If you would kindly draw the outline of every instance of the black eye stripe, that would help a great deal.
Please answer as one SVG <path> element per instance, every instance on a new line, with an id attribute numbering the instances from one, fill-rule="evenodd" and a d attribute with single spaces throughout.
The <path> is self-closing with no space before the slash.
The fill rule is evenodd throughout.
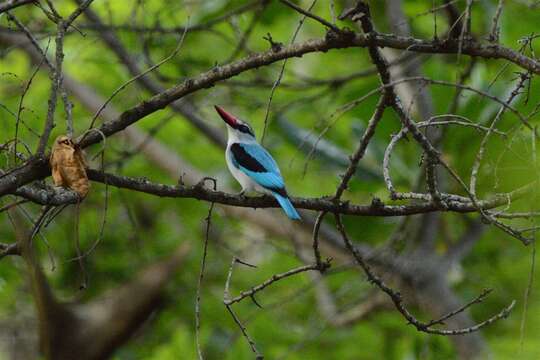
<path id="1" fill-rule="evenodd" d="M 246 125 L 240 125 L 238 129 L 240 132 L 247 133 L 253 135 L 254 135 L 252 130 Z"/>

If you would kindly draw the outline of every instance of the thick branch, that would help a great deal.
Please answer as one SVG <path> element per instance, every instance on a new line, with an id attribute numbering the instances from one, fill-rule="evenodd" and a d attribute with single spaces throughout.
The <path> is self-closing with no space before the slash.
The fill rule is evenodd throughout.
<path id="1" fill-rule="evenodd" d="M 146 116 L 189 94 L 201 89 L 211 87 L 217 82 L 227 79 L 248 70 L 267 65 L 291 57 L 300 57 L 305 54 L 315 52 L 325 52 L 331 49 L 372 46 L 389 47 L 411 51 L 433 53 L 458 53 L 458 42 L 453 40 L 438 43 L 406 37 L 401 37 L 371 33 L 366 35 L 349 32 L 329 32 L 326 38 L 312 40 L 283 47 L 278 51 L 270 50 L 266 52 L 255 54 L 243 59 L 227 65 L 217 67 L 154 96 L 121 114 L 120 118 L 104 123 L 99 130 L 106 136 L 111 136 Z M 493 58 L 506 59 L 536 74 L 540 74 L 540 62 L 498 45 L 483 45 L 471 41 L 463 44 L 462 53 L 466 55 Z M 12 174 L 17 176 L 0 178 L 0 195 L 12 192 L 18 187 L 48 175 L 44 170 L 46 163 L 46 158 L 41 158 L 31 162 Z M 94 132 L 87 136 L 82 144 L 85 147 L 98 142 L 102 139 L 98 133 Z M 0 42 L 17 43 L 20 41 L 8 34 L 0 34 Z"/>
<path id="2" fill-rule="evenodd" d="M 325 52 L 329 50 L 350 47 L 385 46 L 414 51 L 442 53 L 457 53 L 459 44 L 450 42 L 446 45 L 410 38 L 397 37 L 388 35 L 374 34 L 363 35 L 350 32 L 335 33 L 331 31 L 325 39 L 310 40 L 303 43 L 293 44 L 282 48 L 278 51 L 270 50 L 266 52 L 256 54 L 230 64 L 219 66 L 162 92 L 126 111 L 117 119 L 103 124 L 100 129 L 105 136 L 109 136 L 123 129 L 150 114 L 165 107 L 172 102 L 201 89 L 211 87 L 217 82 L 233 77 L 245 71 L 267 65 L 288 58 L 297 57 L 314 52 Z M 535 73 L 540 74 L 540 62 L 498 46 L 485 46 L 474 43 L 466 43 L 463 50 L 464 54 L 489 58 L 505 58 Z M 93 133 L 86 137 L 82 145 L 86 146 L 101 141 L 100 134 Z"/>
<path id="3" fill-rule="evenodd" d="M 142 71 L 136 61 L 129 53 L 120 40 L 112 30 L 103 29 L 105 30 L 99 31 L 99 35 L 103 41 L 114 53 L 118 58 L 126 67 L 132 76 L 138 76 L 137 80 L 143 88 L 153 94 L 158 94 L 166 91 L 163 87 L 152 79 L 149 75 L 140 76 Z M 193 125 L 207 136 L 213 142 L 223 147 L 226 147 L 226 139 L 221 131 L 214 127 L 207 124 L 196 112 L 192 105 L 185 101 L 177 101 L 170 104 L 171 108 L 182 115 Z M 103 25 L 103 23 L 97 14 L 90 9 L 86 9 L 85 16 L 96 25 Z"/>
<path id="4" fill-rule="evenodd" d="M 201 183 L 194 186 L 176 186 L 154 183 L 145 178 L 135 178 L 105 173 L 90 169 L 86 172 L 91 180 L 106 183 L 111 186 L 133 190 L 162 197 L 181 198 L 190 198 L 232 206 L 254 208 L 265 208 L 280 207 L 274 198 L 269 196 L 249 197 L 212 190 L 204 187 Z M 447 200 L 447 207 L 442 208 L 431 202 L 407 205 L 385 205 L 380 200 L 374 201 L 369 205 L 356 205 L 346 201 L 337 202 L 323 196 L 322 198 L 290 198 L 296 208 L 352 215 L 367 216 L 400 216 L 439 211 L 451 211 L 463 213 L 479 211 L 471 201 Z M 37 203 L 58 205 L 68 203 L 75 203 L 79 200 L 75 193 L 65 190 L 57 190 L 49 191 L 40 188 L 27 186 L 20 190 L 17 194 Z M 537 183 L 533 183 L 509 193 L 495 195 L 488 199 L 477 202 L 484 209 L 491 209 L 508 203 L 508 201 L 522 196 L 535 187 Z"/>

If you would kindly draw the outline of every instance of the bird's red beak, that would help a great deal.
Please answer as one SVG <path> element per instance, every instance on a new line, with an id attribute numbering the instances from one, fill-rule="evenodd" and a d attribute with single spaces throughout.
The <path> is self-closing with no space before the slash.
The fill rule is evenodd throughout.
<path id="1" fill-rule="evenodd" d="M 230 114 L 220 107 L 216 105 L 215 104 L 215 109 L 217 112 L 226 123 L 233 128 L 237 128 L 236 127 L 238 123 L 237 120 L 234 116 Z"/>

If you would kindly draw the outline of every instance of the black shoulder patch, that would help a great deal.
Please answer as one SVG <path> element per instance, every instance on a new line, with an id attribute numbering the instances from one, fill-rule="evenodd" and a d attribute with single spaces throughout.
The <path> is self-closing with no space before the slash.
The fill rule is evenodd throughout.
<path id="1" fill-rule="evenodd" d="M 263 165 L 261 164 L 254 158 L 248 153 L 245 150 L 239 143 L 235 143 L 231 145 L 230 149 L 232 153 L 234 161 L 239 165 L 250 171 L 257 172 L 267 172 Z"/>

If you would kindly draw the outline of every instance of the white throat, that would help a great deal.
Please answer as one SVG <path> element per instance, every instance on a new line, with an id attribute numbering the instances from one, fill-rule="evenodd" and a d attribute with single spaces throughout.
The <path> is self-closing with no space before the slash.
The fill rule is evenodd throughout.
<path id="1" fill-rule="evenodd" d="M 234 129 L 229 126 L 227 126 L 228 134 L 228 145 L 229 145 L 233 143 L 257 143 L 256 139 L 250 135 L 239 131 Z"/>

